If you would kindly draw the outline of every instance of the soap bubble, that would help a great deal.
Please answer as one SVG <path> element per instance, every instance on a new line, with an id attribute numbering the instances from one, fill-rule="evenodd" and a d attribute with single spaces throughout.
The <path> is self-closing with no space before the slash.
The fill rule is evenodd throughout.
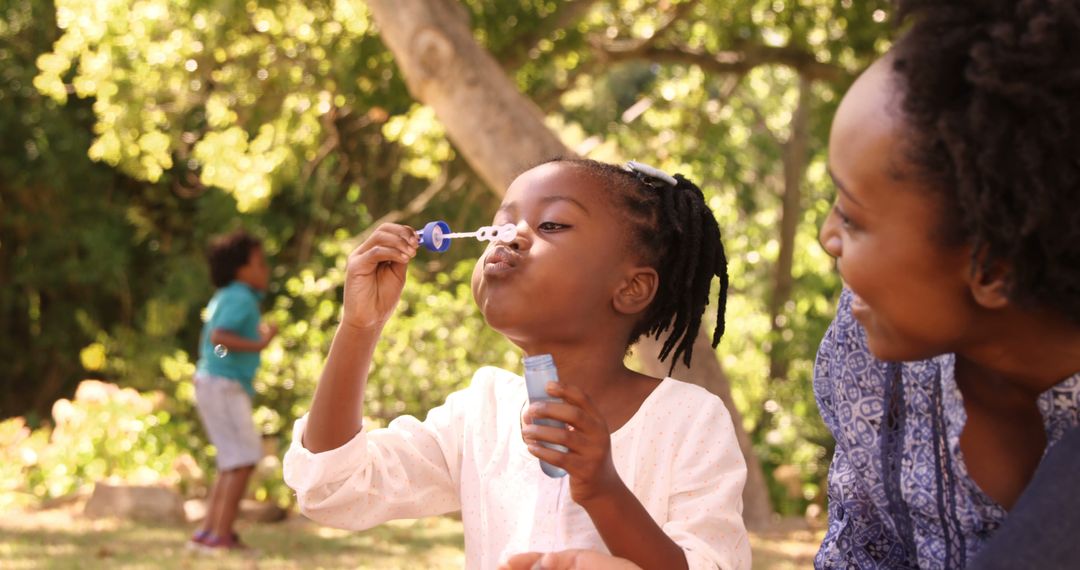
<path id="1" fill-rule="evenodd" d="M 214 348 L 214 352 L 217 357 L 223 358 L 228 355 L 228 348 L 222 344 L 217 344 Z"/>

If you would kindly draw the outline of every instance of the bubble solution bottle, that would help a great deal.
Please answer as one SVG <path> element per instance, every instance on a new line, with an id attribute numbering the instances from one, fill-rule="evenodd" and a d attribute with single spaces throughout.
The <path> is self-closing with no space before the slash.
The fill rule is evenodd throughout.
<path id="1" fill-rule="evenodd" d="M 542 354 L 524 358 L 524 375 L 530 403 L 540 401 L 562 401 L 548 395 L 545 388 L 548 382 L 559 382 L 556 367 L 552 355 L 548 354 Z M 545 474 L 553 478 L 563 477 L 567 474 L 565 470 L 541 460 L 540 465 Z M 535 424 L 566 429 L 566 424 L 561 421 L 545 418 L 534 419 Z M 565 453 L 569 450 L 565 446 L 549 443 L 540 443 L 544 447 Z"/>

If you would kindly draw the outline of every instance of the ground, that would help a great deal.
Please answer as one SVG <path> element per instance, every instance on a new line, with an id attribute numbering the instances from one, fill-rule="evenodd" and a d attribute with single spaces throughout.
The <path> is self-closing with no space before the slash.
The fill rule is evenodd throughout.
<path id="1" fill-rule="evenodd" d="M 350 532 L 322 527 L 295 515 L 282 523 L 242 523 L 239 529 L 245 540 L 260 551 L 256 559 L 239 555 L 209 556 L 188 551 L 183 545 L 191 530 L 188 526 L 145 524 L 112 519 L 90 520 L 80 516 L 77 505 L 57 509 L 0 514 L 0 569 L 89 569 L 93 568 L 142 569 L 300 569 L 369 568 L 374 569 L 461 568 L 464 560 L 461 523 L 450 518 L 435 517 L 413 521 L 395 521 L 365 532 Z M 752 535 L 755 569 L 811 568 L 812 556 L 822 535 L 799 520 L 782 520 L 769 531 Z"/>

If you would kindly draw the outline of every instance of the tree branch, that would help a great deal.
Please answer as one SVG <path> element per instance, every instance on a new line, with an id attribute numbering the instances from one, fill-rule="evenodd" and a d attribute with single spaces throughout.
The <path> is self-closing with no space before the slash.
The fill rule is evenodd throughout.
<path id="1" fill-rule="evenodd" d="M 846 76 L 848 72 L 839 66 L 818 61 L 811 53 L 792 47 L 781 47 L 758 45 L 739 51 L 710 52 L 682 46 L 660 46 L 648 43 L 638 46 L 629 46 L 593 41 L 594 49 L 609 61 L 614 62 L 642 59 L 655 62 L 696 65 L 708 72 L 722 74 L 745 74 L 757 66 L 770 64 L 787 66 L 795 70 L 808 79 L 834 82 Z"/>
<path id="2" fill-rule="evenodd" d="M 500 64 L 506 70 L 515 70 L 526 62 L 537 47 L 540 41 L 549 37 L 558 30 L 569 27 L 585 15 L 598 0 L 567 0 L 560 3 L 553 13 L 544 18 L 538 27 L 530 33 L 524 35 L 515 42 L 517 49 L 511 50 L 498 59 Z"/>
<path id="3" fill-rule="evenodd" d="M 371 224 L 348 245 L 347 249 L 353 249 L 369 237 L 383 223 L 394 223 L 418 213 L 424 209 L 431 199 L 443 191 L 452 192 L 459 190 L 464 185 L 468 178 L 467 173 L 462 173 L 449 180 L 448 168 L 444 168 L 442 172 L 428 187 L 415 197 L 403 208 L 386 213 Z"/>

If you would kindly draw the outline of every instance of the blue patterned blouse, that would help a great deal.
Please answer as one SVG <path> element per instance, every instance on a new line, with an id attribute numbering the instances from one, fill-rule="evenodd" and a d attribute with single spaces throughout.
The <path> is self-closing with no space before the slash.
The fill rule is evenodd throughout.
<path id="1" fill-rule="evenodd" d="M 954 376 L 954 354 L 947 354 L 919 362 L 887 363 L 875 359 L 869 351 L 864 330 L 851 315 L 851 293 L 846 290 L 841 295 L 837 315 L 820 346 L 815 367 L 814 388 L 820 411 L 837 444 L 828 479 L 829 529 L 814 562 L 817 568 L 963 568 L 1006 517 L 1006 511 L 980 490 L 967 473 L 958 439 L 967 416 Z M 1043 393 L 1037 402 L 1046 428 L 1049 449 L 1070 428 L 1080 423 L 1080 372 Z"/>

